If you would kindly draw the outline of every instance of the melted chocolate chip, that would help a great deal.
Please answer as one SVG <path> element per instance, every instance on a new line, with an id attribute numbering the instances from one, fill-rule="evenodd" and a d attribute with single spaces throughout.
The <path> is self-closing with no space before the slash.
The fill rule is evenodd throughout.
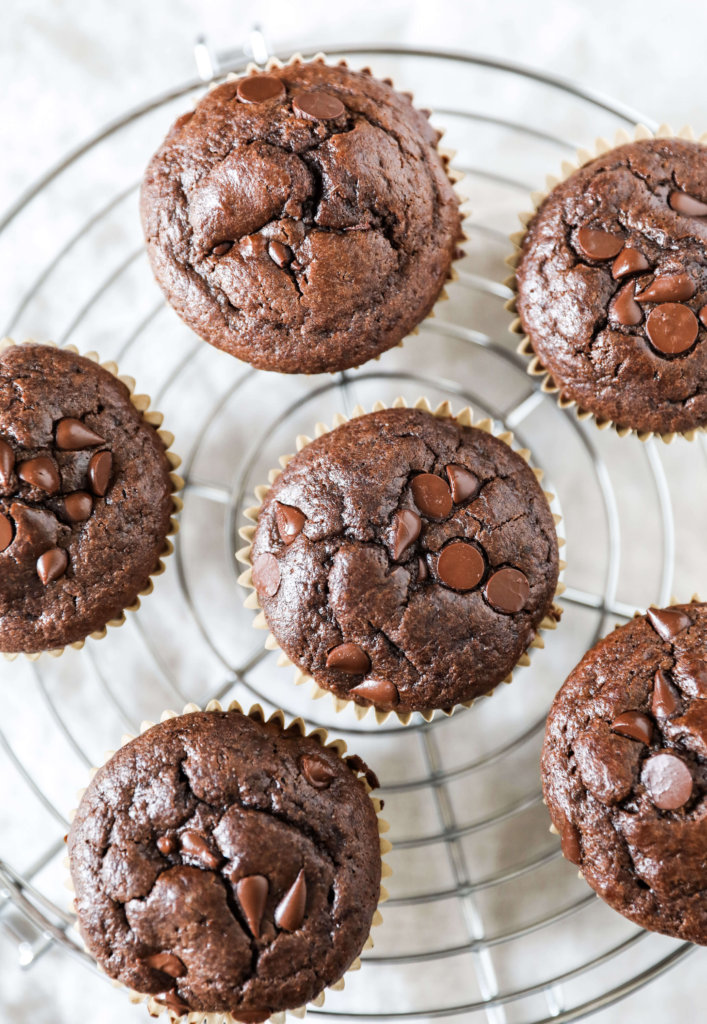
<path id="1" fill-rule="evenodd" d="M 0 552 L 4 551 L 9 547 L 12 542 L 14 533 L 11 520 L 5 515 L 0 512 Z"/>
<path id="2" fill-rule="evenodd" d="M 458 504 L 476 495 L 480 487 L 480 481 L 476 475 L 462 466 L 454 464 L 450 464 L 445 467 L 450 485 L 453 503 Z"/>
<path id="3" fill-rule="evenodd" d="M 331 767 L 320 758 L 310 755 L 304 755 L 300 761 L 300 766 L 302 773 L 310 785 L 317 789 L 327 789 L 335 777 L 335 773 Z"/>
<path id="4" fill-rule="evenodd" d="M 271 553 L 263 553 L 256 558 L 252 570 L 252 578 L 257 591 L 268 597 L 273 597 L 279 589 L 281 577 L 278 560 Z"/>
<path id="5" fill-rule="evenodd" d="M 385 680 L 369 679 L 349 690 L 349 694 L 362 698 L 369 701 L 375 705 L 383 708 L 387 707 L 396 706 L 399 702 L 399 694 L 397 688 L 392 682 Z"/>
<path id="6" fill-rule="evenodd" d="M 326 666 L 348 674 L 365 674 L 370 668 L 370 658 L 360 646 L 354 643 L 343 643 L 329 651 L 326 661 Z"/>
<path id="7" fill-rule="evenodd" d="M 663 609 L 649 608 L 646 614 L 652 626 L 663 640 L 670 641 L 679 633 L 692 625 L 692 621 L 688 615 L 681 611 L 669 608 Z"/>
<path id="8" fill-rule="evenodd" d="M 484 575 L 485 567 L 484 559 L 480 551 L 472 544 L 462 541 L 456 541 L 446 546 L 440 554 L 437 563 L 437 573 L 442 582 L 456 590 L 464 591 L 473 589 L 480 581 Z"/>
<path id="9" fill-rule="evenodd" d="M 237 898 L 245 916 L 250 930 L 256 939 L 260 939 L 260 928 L 269 890 L 268 879 L 261 875 L 252 875 L 242 878 L 237 882 L 236 889 Z"/>
<path id="10" fill-rule="evenodd" d="M 652 699 L 652 713 L 657 718 L 667 718 L 674 714 L 678 709 L 679 705 L 677 697 L 665 673 L 659 670 L 655 673 L 654 680 L 654 687 Z"/>
<path id="11" fill-rule="evenodd" d="M 187 973 L 184 963 L 174 954 L 167 952 L 161 952 L 144 958 L 144 962 L 148 967 L 162 972 L 173 978 L 177 978 L 182 976 Z"/>
<path id="12" fill-rule="evenodd" d="M 161 853 L 166 856 L 176 851 L 177 847 L 177 842 L 174 836 L 168 835 L 163 835 L 158 838 L 156 842 L 156 846 Z"/>
<path id="13" fill-rule="evenodd" d="M 587 227 L 581 227 L 577 233 L 576 240 L 579 248 L 585 256 L 597 260 L 605 260 L 616 256 L 623 247 L 624 239 L 622 235 L 599 229 L 594 229 Z"/>
<path id="14" fill-rule="evenodd" d="M 74 523 L 86 521 L 90 516 L 93 508 L 93 498 L 88 492 L 78 491 L 64 496 L 64 509 L 66 517 L 71 523 Z"/>
<path id="15" fill-rule="evenodd" d="M 94 494 L 100 497 L 105 496 L 110 483 L 112 472 L 113 463 L 112 454 L 107 451 L 101 451 L 93 455 L 89 463 L 88 473 L 90 486 Z"/>
<path id="16" fill-rule="evenodd" d="M 55 463 L 49 457 L 37 457 L 20 463 L 18 469 L 19 478 L 31 486 L 45 491 L 50 495 L 54 495 L 59 491 L 61 484 L 59 473 Z"/>
<path id="17" fill-rule="evenodd" d="M 649 263 L 643 254 L 637 249 L 628 247 L 624 247 L 617 256 L 612 266 L 612 275 L 614 279 L 619 279 L 624 276 L 640 272 L 649 269 Z"/>
<path id="18" fill-rule="evenodd" d="M 68 554 L 64 549 L 58 548 L 52 548 L 42 554 L 38 559 L 36 565 L 38 575 L 42 583 L 46 585 L 58 579 L 63 576 L 68 566 Z"/>
<path id="19" fill-rule="evenodd" d="M 301 116 L 314 120 L 329 120 L 339 118 L 346 113 L 344 104 L 336 97 L 326 92 L 321 91 L 300 92 L 293 97 L 292 103 L 294 111 Z"/>
<path id="20" fill-rule="evenodd" d="M 301 869 L 292 885 L 276 908 L 274 918 L 276 924 L 282 931 L 295 932 L 301 925 L 304 919 L 306 906 L 307 890 L 304 869 Z"/>
<path id="21" fill-rule="evenodd" d="M 260 74 L 255 74 L 239 81 L 236 92 L 238 99 L 242 102 L 255 104 L 282 98 L 286 95 L 286 89 L 284 84 L 278 77 Z"/>
<path id="22" fill-rule="evenodd" d="M 6 487 L 9 483 L 15 463 L 15 455 L 13 450 L 8 443 L 0 438 L 0 484 Z"/>
<path id="23" fill-rule="evenodd" d="M 522 572 L 512 567 L 505 567 L 493 573 L 486 585 L 485 591 L 487 600 L 495 610 L 505 614 L 513 614 L 522 610 L 527 602 L 530 592 L 528 580 Z"/>
<path id="24" fill-rule="evenodd" d="M 399 560 L 419 535 L 421 528 L 421 519 L 414 511 L 406 509 L 402 509 L 393 514 L 393 558 Z"/>
<path id="25" fill-rule="evenodd" d="M 233 241 L 224 241 L 213 247 L 212 251 L 212 255 L 219 256 L 225 255 L 226 253 L 230 251 L 233 246 Z"/>
<path id="26" fill-rule="evenodd" d="M 296 507 L 283 504 L 278 502 L 275 508 L 275 516 L 279 534 L 281 538 L 286 545 L 290 545 L 301 532 L 306 521 L 305 515 Z"/>
<path id="27" fill-rule="evenodd" d="M 674 190 L 669 194 L 668 201 L 671 208 L 682 215 L 694 217 L 702 217 L 707 216 L 707 204 L 699 200 L 680 190 Z"/>
<path id="28" fill-rule="evenodd" d="M 646 332 L 653 347 L 662 354 L 669 355 L 679 355 L 691 348 L 697 338 L 699 327 L 697 319 L 691 309 L 687 306 L 672 302 L 662 304 L 655 307 L 648 316 L 646 326 Z"/>
<path id="29" fill-rule="evenodd" d="M 57 447 L 62 450 L 77 450 L 98 445 L 105 443 L 105 439 L 85 425 L 81 420 L 73 418 L 64 418 L 57 423 L 56 430 L 56 439 Z"/>
<path id="30" fill-rule="evenodd" d="M 422 473 L 412 478 L 411 487 L 414 501 L 421 513 L 431 518 L 444 518 L 451 512 L 453 505 L 451 489 L 447 482 L 440 477 L 429 473 Z"/>
<path id="31" fill-rule="evenodd" d="M 611 726 L 612 731 L 622 736 L 650 745 L 653 734 L 653 723 L 649 717 L 637 711 L 628 711 L 616 717 Z"/>
<path id="32" fill-rule="evenodd" d="M 660 752 L 647 759 L 643 766 L 641 779 L 652 801 L 659 809 L 674 810 L 686 805 L 692 795 L 693 781 L 689 768 L 679 757 L 669 752 Z"/>
<path id="33" fill-rule="evenodd" d="M 681 302 L 690 299 L 695 293 L 695 283 L 687 273 L 656 277 L 643 291 L 636 295 L 637 302 Z"/>
<path id="34" fill-rule="evenodd" d="M 192 830 L 187 830 L 181 834 L 180 839 L 182 852 L 197 860 L 208 869 L 215 870 L 221 862 L 221 858 L 215 855 L 210 848 L 205 839 L 201 834 Z"/>
<path id="35" fill-rule="evenodd" d="M 644 313 L 635 300 L 635 281 L 629 281 L 621 287 L 612 301 L 610 309 L 613 319 L 623 326 L 634 326 L 641 322 Z"/>
<path id="36" fill-rule="evenodd" d="M 278 241 L 273 241 L 269 244 L 268 252 L 271 258 L 276 265 L 281 268 L 285 267 L 292 259 L 293 254 L 291 249 Z"/>
<path id="37" fill-rule="evenodd" d="M 418 573 L 418 581 L 422 582 L 426 580 L 429 575 L 429 571 L 426 562 L 424 558 L 420 556 L 417 561 Z"/>
<path id="38" fill-rule="evenodd" d="M 179 997 L 175 991 L 171 990 L 152 996 L 156 1001 L 163 1004 L 180 1015 L 191 1013 L 191 1007 Z"/>

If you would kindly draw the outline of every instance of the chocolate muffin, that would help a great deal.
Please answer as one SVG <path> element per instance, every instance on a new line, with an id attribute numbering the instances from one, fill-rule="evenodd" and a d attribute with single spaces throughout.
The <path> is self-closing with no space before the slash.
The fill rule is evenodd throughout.
<path id="1" fill-rule="evenodd" d="M 82 640 L 122 615 L 148 584 L 167 548 L 173 509 L 171 466 L 161 437 L 133 405 L 126 385 L 98 364 L 71 351 L 29 344 L 7 346 L 0 354 L 0 651 L 34 653 L 56 649 Z"/>
<path id="2" fill-rule="evenodd" d="M 558 547 L 553 516 L 536 477 L 521 456 L 493 434 L 420 409 L 393 408 L 358 417 L 307 445 L 293 458 L 271 488 L 260 511 L 252 545 L 252 581 L 272 634 L 292 661 L 339 698 L 401 714 L 451 707 L 490 691 L 509 674 L 531 643 L 546 616 L 554 616 L 553 601 L 558 579 Z"/>
<path id="3" fill-rule="evenodd" d="M 707 604 L 693 603 L 660 610 L 652 609 L 610 634 L 585 655 L 558 693 L 548 719 L 542 763 L 544 793 L 554 825 L 561 834 L 563 855 L 579 866 L 586 880 L 609 905 L 644 928 L 707 945 L 707 626 Z"/>
<path id="4" fill-rule="evenodd" d="M 376 785 L 375 777 L 357 757 L 350 766 L 332 749 L 272 720 L 268 724 L 234 710 L 194 713 L 168 719 L 127 744 L 98 771 L 82 799 L 67 840 L 80 929 L 87 946 L 107 973 L 139 993 L 151 994 L 178 1016 L 193 1011 L 230 1013 L 239 1021 L 260 1022 L 276 1011 L 299 1007 L 339 980 L 359 954 L 369 934 L 380 894 L 381 860 L 376 812 L 360 774 Z"/>
<path id="5" fill-rule="evenodd" d="M 688 432 L 707 424 L 707 146 L 684 139 L 645 139 L 620 146 L 587 163 L 551 191 L 529 223 L 516 272 L 517 312 L 533 351 L 564 397 L 601 420 L 644 433 Z"/>
<path id="6" fill-rule="evenodd" d="M 148 166 L 142 186 L 141 212 L 150 263 L 168 302 L 194 331 L 211 344 L 261 369 L 309 374 L 357 366 L 397 344 L 429 313 L 448 277 L 461 232 L 459 203 L 447 173 L 447 159 L 436 149 L 440 136 L 410 99 L 369 74 L 317 61 L 276 67 L 225 83 L 207 93 L 194 110 L 178 119 Z"/>

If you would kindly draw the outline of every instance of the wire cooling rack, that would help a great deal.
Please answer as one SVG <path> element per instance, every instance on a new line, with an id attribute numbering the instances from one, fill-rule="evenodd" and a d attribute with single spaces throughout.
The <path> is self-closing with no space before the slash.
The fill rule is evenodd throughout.
<path id="1" fill-rule="evenodd" d="M 445 128 L 474 211 L 459 281 L 417 337 L 360 370 L 309 379 L 259 373 L 199 342 L 164 304 L 149 272 L 140 235 L 136 199 L 141 170 L 171 122 L 204 88 L 203 81 L 244 67 L 243 55 L 214 57 L 202 42 L 196 49 L 201 77 L 114 122 L 30 189 L 0 225 L 0 252 L 15 283 L 7 333 L 97 349 L 150 391 L 184 457 L 185 505 L 175 553 L 142 610 L 122 628 L 57 660 L 18 661 L 2 670 L 4 711 L 0 732 L 3 830 L 0 839 L 0 923 L 15 940 L 21 965 L 40 971 L 43 952 L 55 946 L 91 967 L 74 930 L 62 863 L 69 811 L 88 771 L 120 737 L 165 708 L 217 698 L 278 707 L 338 733 L 379 772 L 394 844 L 390 901 L 362 970 L 311 1015 L 328 1020 L 461 1019 L 502 1024 L 577 1020 L 633 992 L 690 953 L 690 946 L 641 931 L 604 906 L 563 860 L 541 801 L 538 765 L 544 719 L 553 693 L 589 645 L 636 609 L 670 597 L 675 552 L 671 498 L 657 444 L 626 441 L 582 423 L 539 390 L 515 352 L 504 309 L 507 238 L 532 189 L 580 144 L 635 122 L 639 115 L 595 93 L 524 68 L 460 54 L 386 48 L 331 48 L 328 53 L 394 78 Z M 513 431 L 547 473 L 545 484 L 559 497 L 568 563 L 563 623 L 511 685 L 453 717 L 376 727 L 334 710 L 328 698 L 314 703 L 263 648 L 237 582 L 237 530 L 253 487 L 316 421 L 400 394 L 466 405 Z M 262 60 L 262 37 L 254 36 L 254 53 Z"/>

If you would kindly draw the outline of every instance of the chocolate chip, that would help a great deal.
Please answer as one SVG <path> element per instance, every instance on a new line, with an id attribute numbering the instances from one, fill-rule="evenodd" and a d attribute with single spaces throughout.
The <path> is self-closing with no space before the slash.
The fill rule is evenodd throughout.
<path id="1" fill-rule="evenodd" d="M 15 455 L 13 450 L 8 443 L 0 438 L 0 484 L 7 487 L 15 464 Z"/>
<path id="2" fill-rule="evenodd" d="M 365 681 L 348 691 L 350 695 L 354 695 L 367 700 L 379 707 L 385 708 L 395 706 L 399 703 L 399 694 L 396 687 L 392 682 L 385 680 L 370 679 Z"/>
<path id="3" fill-rule="evenodd" d="M 370 668 L 370 658 L 360 646 L 354 643 L 348 642 L 339 645 L 330 650 L 327 656 L 326 663 L 327 668 L 332 668 L 347 674 L 365 674 Z"/>
<path id="4" fill-rule="evenodd" d="M 690 299 L 695 293 L 696 288 L 693 280 L 687 273 L 657 277 L 642 291 L 636 295 L 637 301 L 642 302 L 652 301 L 657 302 L 681 302 Z"/>
<path id="5" fill-rule="evenodd" d="M 52 548 L 42 554 L 38 559 L 36 565 L 38 575 L 42 583 L 46 585 L 60 578 L 65 572 L 68 566 L 68 554 L 64 549 L 58 548 Z"/>
<path id="6" fill-rule="evenodd" d="M 564 858 L 577 865 L 581 864 L 581 850 L 578 831 L 572 823 L 567 823 L 566 827 L 562 829 L 560 836 L 562 853 Z"/>
<path id="7" fill-rule="evenodd" d="M 270 100 L 283 98 L 286 94 L 286 88 L 283 82 L 275 76 L 259 74 L 255 74 L 239 81 L 236 92 L 239 100 L 245 103 L 260 103 Z"/>
<path id="8" fill-rule="evenodd" d="M 52 495 L 56 494 L 60 490 L 61 482 L 58 470 L 54 462 L 49 457 L 38 457 L 20 463 L 18 469 L 18 476 L 25 482 Z"/>
<path id="9" fill-rule="evenodd" d="M 269 244 L 268 252 L 272 260 L 281 268 L 287 265 L 291 260 L 293 255 L 292 251 L 288 246 L 283 244 L 278 241 L 274 241 Z"/>
<path id="10" fill-rule="evenodd" d="M 0 512 L 0 552 L 4 551 L 11 545 L 13 538 L 13 526 L 11 520 L 5 515 Z"/>
<path id="11" fill-rule="evenodd" d="M 300 766 L 302 773 L 308 782 L 316 789 L 323 789 L 328 788 L 335 776 L 333 769 L 320 758 L 310 755 L 304 755 L 300 761 Z"/>
<path id="12" fill-rule="evenodd" d="M 666 303 L 655 307 L 648 316 L 646 326 L 646 332 L 653 347 L 662 354 L 669 355 L 677 355 L 685 352 L 692 347 L 698 335 L 699 325 L 696 316 L 689 307 L 676 303 Z"/>
<path id="13" fill-rule="evenodd" d="M 233 241 L 224 241 L 214 246 L 211 251 L 212 255 L 219 256 L 223 255 L 230 251 L 233 246 Z"/>
<path id="14" fill-rule="evenodd" d="M 611 313 L 614 319 L 620 324 L 624 326 L 633 326 L 641 322 L 643 316 L 643 312 L 641 308 L 636 302 L 634 297 L 635 293 L 635 281 L 629 281 L 620 288 L 613 300 L 611 304 Z"/>
<path id="15" fill-rule="evenodd" d="M 410 545 L 414 543 L 420 533 L 421 527 L 421 519 L 413 510 L 401 509 L 396 512 L 393 517 L 393 557 L 396 561 L 401 558 Z"/>
<path id="16" fill-rule="evenodd" d="M 304 869 L 301 869 L 292 885 L 280 902 L 275 910 L 274 919 L 277 926 L 282 930 L 290 932 L 296 931 L 302 924 L 305 914 L 307 891 Z"/>
<path id="17" fill-rule="evenodd" d="M 450 464 L 445 467 L 450 485 L 453 503 L 458 504 L 473 496 L 478 492 L 480 485 L 480 481 L 476 475 L 460 465 Z"/>
<path id="18" fill-rule="evenodd" d="M 616 717 L 611 726 L 612 731 L 622 736 L 650 745 L 653 734 L 653 723 L 649 717 L 637 711 L 628 711 Z"/>
<path id="19" fill-rule="evenodd" d="M 671 208 L 682 215 L 694 217 L 702 217 L 707 216 L 707 204 L 699 200 L 680 190 L 674 190 L 669 194 L 668 201 Z"/>
<path id="20" fill-rule="evenodd" d="M 599 229 L 594 229 L 587 227 L 581 227 L 577 233 L 577 243 L 579 248 L 587 257 L 597 260 L 605 260 L 616 256 L 623 247 L 624 239 L 622 235 Z"/>
<path id="21" fill-rule="evenodd" d="M 56 430 L 56 442 L 59 449 L 66 450 L 77 450 L 105 443 L 105 439 L 85 425 L 81 420 L 73 418 L 64 418 L 57 423 Z"/>
<path id="22" fill-rule="evenodd" d="M 111 479 L 113 464 L 112 454 L 107 451 L 101 451 L 93 455 L 89 463 L 88 472 L 89 482 L 94 494 L 101 497 L 106 495 Z"/>
<path id="23" fill-rule="evenodd" d="M 701 308 L 699 314 L 699 318 L 703 326 L 707 327 L 707 304 Z"/>
<path id="24" fill-rule="evenodd" d="M 293 108 L 298 115 L 315 120 L 326 120 L 335 119 L 345 114 L 345 106 L 337 97 L 322 91 L 301 92 L 294 96 L 292 102 Z"/>
<path id="25" fill-rule="evenodd" d="M 306 521 L 306 517 L 298 508 L 280 503 L 276 501 L 275 514 L 276 522 L 281 539 L 287 545 L 291 544 L 301 532 Z"/>
<path id="26" fill-rule="evenodd" d="M 64 496 L 64 506 L 65 514 L 68 520 L 73 523 L 86 521 L 90 517 L 93 507 L 93 497 L 87 492 L 81 491 L 77 491 Z"/>
<path id="27" fill-rule="evenodd" d="M 652 699 L 652 711 L 654 716 L 658 718 L 668 718 L 678 710 L 679 706 L 678 700 L 674 691 L 666 675 L 663 671 L 659 670 L 655 672 L 654 681 L 654 687 Z"/>
<path id="28" fill-rule="evenodd" d="M 414 501 L 418 508 L 423 514 L 432 518 L 443 518 L 451 512 L 453 504 L 451 490 L 447 482 L 440 477 L 429 473 L 422 473 L 412 478 L 411 487 Z"/>
<path id="29" fill-rule="evenodd" d="M 663 640 L 670 641 L 679 633 L 692 625 L 692 621 L 686 613 L 672 608 L 662 609 L 649 608 L 646 613 L 650 623 Z"/>
<path id="30" fill-rule="evenodd" d="M 167 952 L 162 952 L 145 957 L 143 962 L 149 967 L 162 972 L 173 978 L 177 978 L 182 976 L 188 972 L 183 962 L 174 954 Z"/>
<path id="31" fill-rule="evenodd" d="M 437 573 L 442 582 L 455 589 L 461 591 L 471 590 L 478 584 L 484 575 L 485 567 L 484 559 L 480 551 L 472 544 L 462 541 L 456 541 L 446 546 L 440 554 L 437 563 Z"/>
<path id="32" fill-rule="evenodd" d="M 192 830 L 188 830 L 180 834 L 180 840 L 182 852 L 197 860 L 208 869 L 215 870 L 219 865 L 222 859 L 213 853 L 203 836 Z"/>
<path id="33" fill-rule="evenodd" d="M 175 991 L 171 990 L 152 996 L 156 1001 L 161 1003 L 181 1015 L 187 1014 L 191 1012 L 191 1007 L 179 997 Z"/>
<path id="34" fill-rule="evenodd" d="M 637 249 L 629 247 L 624 247 L 619 253 L 612 266 L 612 275 L 614 279 L 619 279 L 624 276 L 640 272 L 649 269 L 649 263 L 643 254 Z"/>
<path id="35" fill-rule="evenodd" d="M 268 597 L 273 597 L 279 589 L 281 576 L 278 560 L 271 553 L 263 553 L 258 556 L 253 564 L 252 573 L 253 582 L 258 592 Z"/>
<path id="36" fill-rule="evenodd" d="M 662 752 L 649 757 L 643 766 L 641 779 L 652 801 L 659 809 L 674 810 L 684 806 L 692 796 L 693 780 L 689 768 L 680 758 L 670 752 Z"/>
<path id="37" fill-rule="evenodd" d="M 177 847 L 177 843 L 175 837 L 170 835 L 163 835 L 158 838 L 156 842 L 156 846 L 161 853 L 166 856 L 174 852 Z"/>
<path id="38" fill-rule="evenodd" d="M 249 928 L 255 939 L 260 939 L 260 928 L 269 890 L 268 879 L 261 875 L 252 875 L 240 879 L 237 883 L 236 888 L 237 897 L 247 921 Z"/>
<path id="39" fill-rule="evenodd" d="M 505 567 L 495 572 L 487 582 L 485 590 L 486 598 L 495 610 L 505 614 L 513 614 L 522 610 L 528 599 L 531 590 L 526 576 L 520 571 L 511 567 Z"/>
<path id="40" fill-rule="evenodd" d="M 425 559 L 422 557 L 418 557 L 417 563 L 418 569 L 418 581 L 423 581 L 427 579 L 429 575 L 429 571 Z"/>

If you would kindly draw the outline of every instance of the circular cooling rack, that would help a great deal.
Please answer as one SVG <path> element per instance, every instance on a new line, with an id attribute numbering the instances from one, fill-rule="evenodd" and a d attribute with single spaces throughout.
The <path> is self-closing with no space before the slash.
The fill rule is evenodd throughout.
<path id="1" fill-rule="evenodd" d="M 0 922 L 16 941 L 21 965 L 40 971 L 42 953 L 57 946 L 90 966 L 74 930 L 62 864 L 69 811 L 91 765 L 144 719 L 155 721 L 164 708 L 212 699 L 279 707 L 342 736 L 379 773 L 392 842 L 390 894 L 373 952 L 312 1017 L 331 1020 L 460 1019 L 505 1024 L 576 1020 L 626 996 L 687 955 L 692 947 L 641 931 L 603 905 L 562 858 L 541 800 L 538 761 L 545 715 L 554 692 L 591 643 L 638 609 L 670 598 L 675 554 L 672 505 L 658 446 L 600 431 L 565 411 L 528 376 L 508 329 L 507 240 L 529 196 L 575 147 L 638 121 L 640 116 L 594 93 L 529 70 L 465 55 L 389 48 L 328 50 L 414 91 L 417 104 L 431 108 L 462 171 L 471 209 L 465 258 L 458 263 L 459 279 L 416 337 L 357 371 L 322 377 L 285 377 L 257 372 L 199 341 L 165 305 L 148 269 L 140 232 L 136 198 L 141 172 L 172 120 L 205 89 L 202 80 L 179 88 L 112 124 L 31 188 L 0 225 L 0 250 L 16 283 L 4 309 L 14 308 L 4 329 L 16 338 L 54 339 L 114 360 L 151 394 L 184 459 L 185 503 L 174 555 L 143 608 L 120 629 L 61 658 L 8 664 L 0 740 L 5 825 L 0 840 Z M 316 702 L 264 648 L 237 580 L 237 533 L 254 487 L 313 424 L 398 395 L 471 406 L 529 447 L 563 516 L 559 531 L 567 540 L 563 622 L 509 685 L 467 710 L 426 723 L 416 716 L 408 727 L 335 713 L 329 697 Z M 244 68 L 245 60 L 222 58 L 214 76 Z"/>

